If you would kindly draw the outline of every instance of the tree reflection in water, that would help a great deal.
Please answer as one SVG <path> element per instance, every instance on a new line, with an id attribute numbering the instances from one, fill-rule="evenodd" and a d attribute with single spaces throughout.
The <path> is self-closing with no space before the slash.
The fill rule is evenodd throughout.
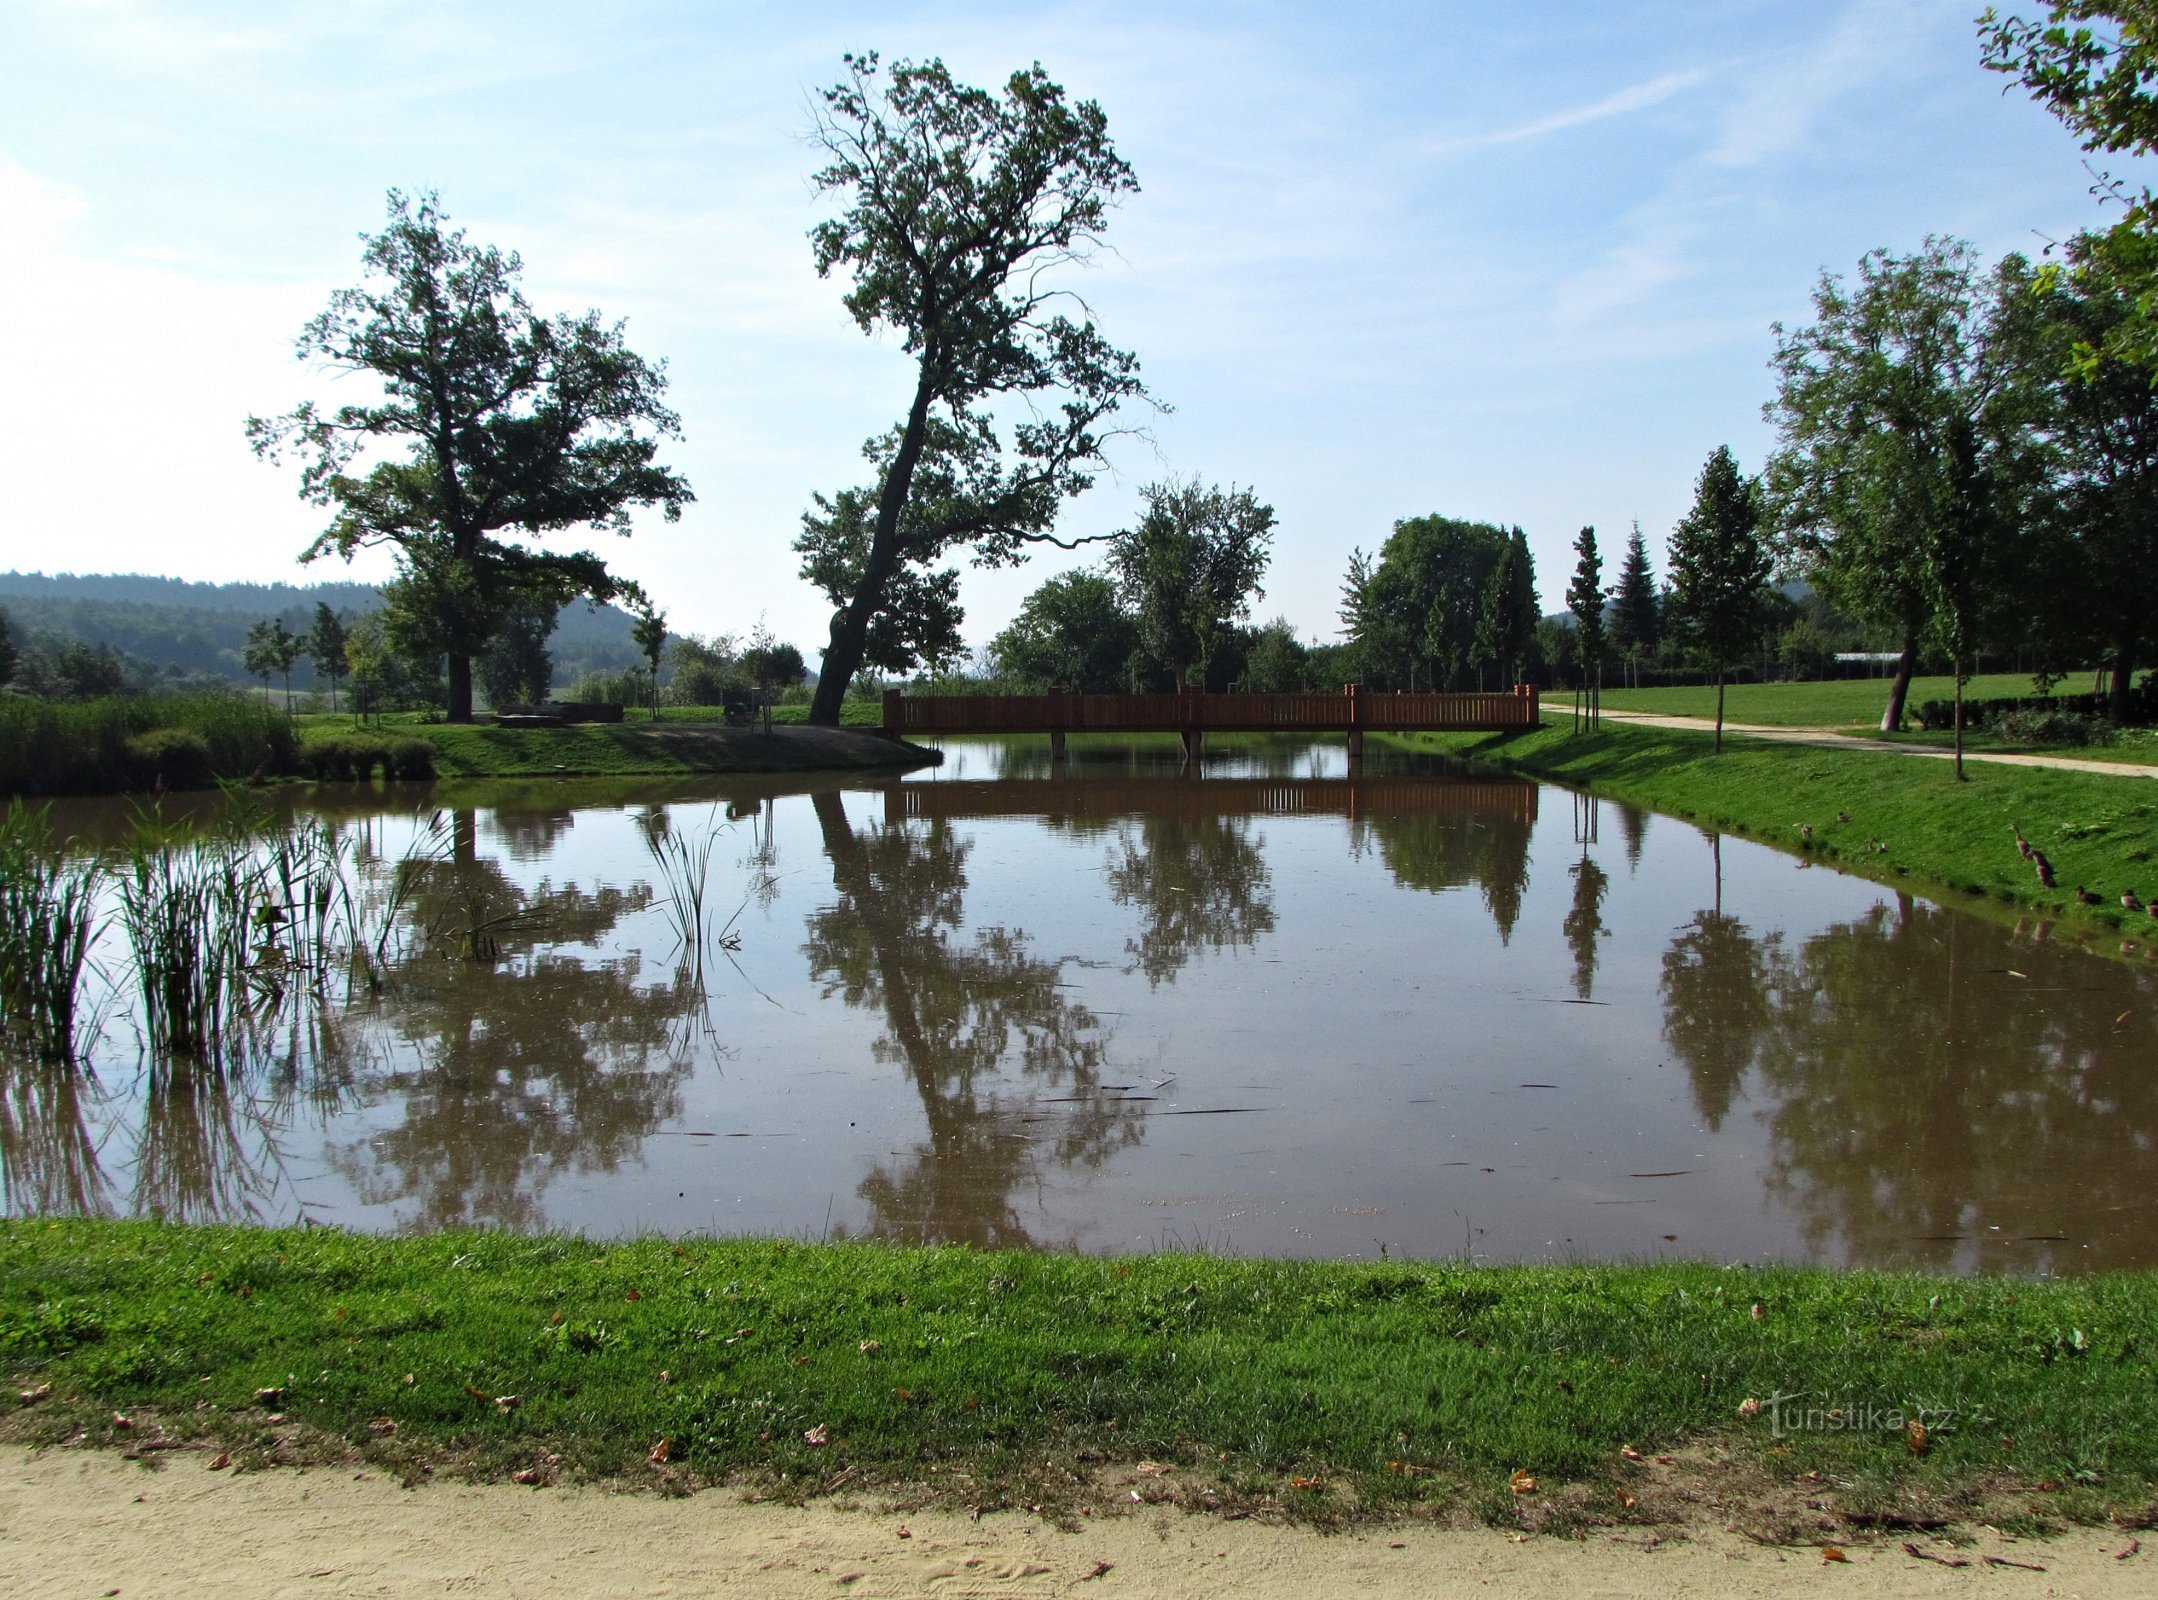
<path id="1" fill-rule="evenodd" d="M 471 813 L 457 815 L 449 857 L 416 864 L 407 914 L 428 933 L 394 975 L 384 1022 L 413 1047 L 408 1066 L 381 1070 L 371 1081 L 400 1112 L 397 1124 L 331 1151 L 331 1160 L 367 1204 L 404 1204 L 407 1225 L 437 1228 L 480 1224 L 525 1229 L 544 1226 L 543 1191 L 563 1173 L 613 1172 L 666 1120 L 676 1115 L 692 1062 L 673 1049 L 681 1013 L 700 1001 L 673 982 L 640 987 L 637 955 L 604 959 L 577 954 L 574 947 L 596 945 L 624 915 L 650 904 L 648 885 L 586 891 L 573 884 L 522 890 L 474 850 Z"/>
<path id="2" fill-rule="evenodd" d="M 1352 848 L 1361 853 L 1366 835 L 1376 838 L 1383 863 L 1402 887 L 1436 893 L 1473 883 L 1478 887 L 1503 944 L 1509 944 L 1529 883 L 1529 857 L 1534 815 L 1514 816 L 1494 811 L 1470 814 L 1379 812 L 1352 824 Z"/>
<path id="3" fill-rule="evenodd" d="M 9 1215 L 102 1216 L 111 1213 L 110 1184 L 101 1163 L 86 1098 L 96 1093 L 93 1079 L 74 1063 L 37 1061 L 0 1050 L 0 1201 Z"/>
<path id="4" fill-rule="evenodd" d="M 1665 1037 L 1689 1077 L 1696 1108 L 1711 1130 L 1720 1130 L 1772 1019 L 1768 979 L 1775 938 L 1757 939 L 1740 920 L 1718 910 L 1703 910 L 1676 936 L 1664 956 L 1661 981 Z"/>
<path id="5" fill-rule="evenodd" d="M 1603 868 L 1583 850 L 1582 857 L 1569 869 L 1574 885 L 1572 906 L 1563 924 L 1563 930 L 1573 957 L 1574 967 L 1573 982 L 1576 996 L 1584 1001 L 1592 999 L 1595 973 L 1599 955 L 1599 941 L 1604 935 L 1601 911 L 1609 880 Z"/>
<path id="6" fill-rule="evenodd" d="M 1153 987 L 1171 980 L 1201 949 L 1248 948 L 1275 928 L 1271 877 L 1263 855 L 1264 838 L 1254 839 L 1246 818 L 1169 813 L 1148 816 L 1122 826 L 1104 869 L 1113 902 L 1140 910 L 1145 920 L 1142 932 L 1125 947 Z"/>
<path id="7" fill-rule="evenodd" d="M 856 831 L 837 792 L 823 791 L 813 801 L 833 875 L 836 903 L 809 918 L 805 948 L 813 979 L 852 1007 L 882 1012 L 885 1028 L 873 1046 L 877 1060 L 904 1068 L 923 1107 L 927 1134 L 909 1153 L 873 1171 L 860 1187 L 873 1236 L 909 1242 L 965 1242 L 989 1247 L 1035 1243 L 1013 1198 L 1021 1186 L 1042 1181 L 1052 1167 L 1094 1167 L 1144 1135 L 1143 1111 L 1103 1083 L 1106 1045 L 1093 1012 L 1067 997 L 1062 978 L 1067 962 L 1039 957 L 1017 928 L 964 928 L 967 845 L 947 826 L 889 823 Z"/>

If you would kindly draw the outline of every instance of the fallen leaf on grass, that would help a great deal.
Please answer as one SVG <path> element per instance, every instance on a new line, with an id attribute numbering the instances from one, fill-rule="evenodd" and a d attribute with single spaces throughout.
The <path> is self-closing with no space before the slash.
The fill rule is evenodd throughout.
<path id="1" fill-rule="evenodd" d="M 48 1382 L 20 1391 L 19 1401 L 25 1405 L 37 1403 L 49 1397 L 53 1388 Z"/>
<path id="2" fill-rule="evenodd" d="M 674 1381 L 671 1371 L 663 1369 L 658 1375 L 658 1381 L 663 1384 L 670 1384 Z"/>
<path id="3" fill-rule="evenodd" d="M 829 1441 L 829 1432 L 828 1425 L 820 1424 L 804 1432 L 803 1438 L 807 1444 L 818 1447 L 825 1446 Z"/>
<path id="4" fill-rule="evenodd" d="M 1925 1455 L 1930 1449 L 1930 1435 L 1924 1424 L 1916 1419 L 1911 1419 L 1906 1423 L 1905 1440 L 1907 1450 L 1914 1455 Z"/>
<path id="5" fill-rule="evenodd" d="M 512 1473 L 511 1477 L 513 1482 L 522 1485 L 536 1485 L 540 1483 L 541 1477 L 540 1473 L 531 1469 L 523 1469 Z"/>
<path id="6" fill-rule="evenodd" d="M 132 1419 L 122 1413 L 114 1412 L 112 1416 L 112 1426 L 117 1429 L 122 1430 L 132 1429 L 134 1425 Z"/>
<path id="7" fill-rule="evenodd" d="M 285 1390 L 281 1387 L 264 1387 L 253 1391 L 253 1399 L 257 1404 L 274 1407 L 284 1399 Z"/>
<path id="8" fill-rule="evenodd" d="M 512 1394 L 495 1396 L 492 1403 L 501 1411 L 505 1413 L 513 1412 L 521 1406 L 521 1397 Z"/>
<path id="9" fill-rule="evenodd" d="M 671 1454 L 671 1441 L 663 1436 L 648 1452 L 648 1461 L 654 1464 L 664 1464 L 669 1461 Z"/>
<path id="10" fill-rule="evenodd" d="M 1138 1463 L 1135 1470 L 1138 1474 L 1146 1476 L 1158 1476 L 1165 1475 L 1170 1469 L 1166 1465 L 1149 1461 L 1143 1461 Z"/>
<path id="11" fill-rule="evenodd" d="M 861 1340 L 858 1345 L 858 1351 L 865 1354 L 874 1353 L 882 1348 L 880 1341 L 872 1338 Z"/>
<path id="12" fill-rule="evenodd" d="M 1738 1413 L 1742 1418 L 1751 1418 L 1759 1416 L 1762 1410 L 1761 1402 L 1756 1398 L 1748 1397 L 1739 1404 Z"/>
<path id="13" fill-rule="evenodd" d="M 641 1292 L 634 1288 L 631 1288 L 625 1292 L 625 1300 L 631 1302 L 641 1301 L 642 1297 Z"/>
<path id="14" fill-rule="evenodd" d="M 1510 1477 L 1510 1487 L 1512 1492 L 1518 1495 L 1532 1494 L 1538 1490 L 1538 1481 L 1526 1471 L 1517 1469 Z"/>
<path id="15" fill-rule="evenodd" d="M 1619 1453 L 1622 1459 L 1638 1462 L 1643 1459 L 1642 1454 L 1630 1446 L 1623 1446 Z"/>
<path id="16" fill-rule="evenodd" d="M 367 1427 L 371 1434 L 382 1437 L 394 1436 L 398 1429 L 398 1424 L 392 1419 L 385 1416 L 380 1416 L 369 1420 Z"/>
<path id="17" fill-rule="evenodd" d="M 1324 1480 L 1316 1477 L 1292 1476 L 1289 1481 L 1292 1488 L 1300 1490 L 1309 1490 L 1319 1488 Z"/>
<path id="18" fill-rule="evenodd" d="M 1849 1563 L 1849 1557 L 1841 1547 L 1831 1545 L 1822 1547 L 1822 1557 L 1824 1562 Z"/>

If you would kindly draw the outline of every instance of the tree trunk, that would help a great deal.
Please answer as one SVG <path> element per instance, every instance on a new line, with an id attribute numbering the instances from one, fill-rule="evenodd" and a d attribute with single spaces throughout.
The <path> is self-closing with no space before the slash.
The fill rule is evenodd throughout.
<path id="1" fill-rule="evenodd" d="M 1954 696 L 1955 700 L 1954 721 L 1954 771 L 1957 782 L 1966 781 L 1963 758 L 1964 750 L 1964 728 L 1963 705 L 1964 673 L 1960 658 L 1955 665 Z"/>
<path id="2" fill-rule="evenodd" d="M 470 723 L 473 719 L 473 685 L 471 657 L 453 654 L 448 659 L 448 697 L 447 720 L 453 723 Z"/>
<path id="3" fill-rule="evenodd" d="M 1904 643 L 1891 686 L 1889 699 L 1880 724 L 1880 732 L 1889 733 L 1901 732 L 1906 702 L 1917 659 L 1918 642 L 1916 628 L 1907 628 Z"/>
<path id="4" fill-rule="evenodd" d="M 2111 678 L 2108 711 L 2109 718 L 2117 727 L 2127 725 L 2131 712 L 2130 700 L 2132 669 L 2132 652 L 2125 643 L 2116 648 L 2111 668 Z"/>
<path id="5" fill-rule="evenodd" d="M 1724 715 L 1725 711 L 1725 668 L 1719 660 L 1717 667 L 1717 701 L 1714 752 L 1720 754 L 1722 746 Z"/>
<path id="6" fill-rule="evenodd" d="M 902 439 L 882 487 L 875 530 L 866 567 L 854 596 L 834 617 L 808 719 L 811 724 L 838 727 L 846 692 L 862 662 L 869 627 L 884 603 L 884 588 L 900 564 L 897 529 L 924 441 L 927 413 L 933 397 L 926 370 L 916 392 Z"/>

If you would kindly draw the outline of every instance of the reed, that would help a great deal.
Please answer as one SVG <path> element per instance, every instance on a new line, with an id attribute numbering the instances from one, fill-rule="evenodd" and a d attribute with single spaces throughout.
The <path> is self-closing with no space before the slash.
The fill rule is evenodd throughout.
<path id="1" fill-rule="evenodd" d="M 141 1022 L 152 1053 L 219 1062 L 240 1042 L 249 1013 L 252 970 L 251 931 L 271 919 L 273 902 L 265 890 L 267 875 L 244 830 L 229 826 L 204 835 L 189 821 L 169 821 L 154 807 L 137 812 L 118 882 L 119 917 L 128 940 L 141 998 Z"/>
<path id="2" fill-rule="evenodd" d="M 26 696 L 0 696 L 0 794 L 65 795 L 201 786 L 211 779 L 283 775 L 297 770 L 300 744 L 289 716 L 258 701 L 233 693 L 122 695 L 78 702 L 48 701 Z"/>
<path id="3" fill-rule="evenodd" d="M 29 809 L 17 798 L 0 818 L 0 1030 L 32 1055 L 51 1062 L 74 1059 L 78 1001 L 84 968 L 99 925 L 98 901 L 101 869 L 93 857 L 70 851 L 53 841 L 48 808 Z"/>
<path id="4" fill-rule="evenodd" d="M 740 946 L 731 918 L 714 939 L 709 934 L 708 886 L 711 858 L 720 835 L 730 829 L 714 815 L 698 833 L 687 834 L 674 828 L 666 811 L 656 810 L 642 818 L 642 832 L 661 879 L 663 909 L 676 940 L 677 967 L 683 981 L 699 989 L 704 984 L 706 952 L 711 942 L 730 952 Z"/>

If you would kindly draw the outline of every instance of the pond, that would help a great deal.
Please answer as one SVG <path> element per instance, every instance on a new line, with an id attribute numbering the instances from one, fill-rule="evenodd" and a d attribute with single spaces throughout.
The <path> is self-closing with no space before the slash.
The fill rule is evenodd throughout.
<path id="1" fill-rule="evenodd" d="M 103 935 L 87 1074 L 11 1062 L 0 1102 L 0 1170 L 8 1210 L 319 1222 L 382 1231 L 455 1226 L 943 1241 L 1109 1252 L 1188 1247 L 1255 1255 L 1764 1260 L 2061 1273 L 2158 1265 L 2158 977 L 1756 845 L 1563 790 L 1401 758 L 1347 775 L 1339 745 L 1257 741 L 1180 768 L 1173 743 L 1083 746 L 1054 769 L 1039 744 L 953 741 L 943 767 L 892 781 L 745 779 L 316 793 L 302 803 L 346 834 L 377 881 L 405 874 L 379 986 L 255 1031 L 244 1055 L 214 1073 L 147 1052 L 118 932 Z M 108 843 L 123 825 L 114 802 L 55 808 L 57 826 Z"/>

